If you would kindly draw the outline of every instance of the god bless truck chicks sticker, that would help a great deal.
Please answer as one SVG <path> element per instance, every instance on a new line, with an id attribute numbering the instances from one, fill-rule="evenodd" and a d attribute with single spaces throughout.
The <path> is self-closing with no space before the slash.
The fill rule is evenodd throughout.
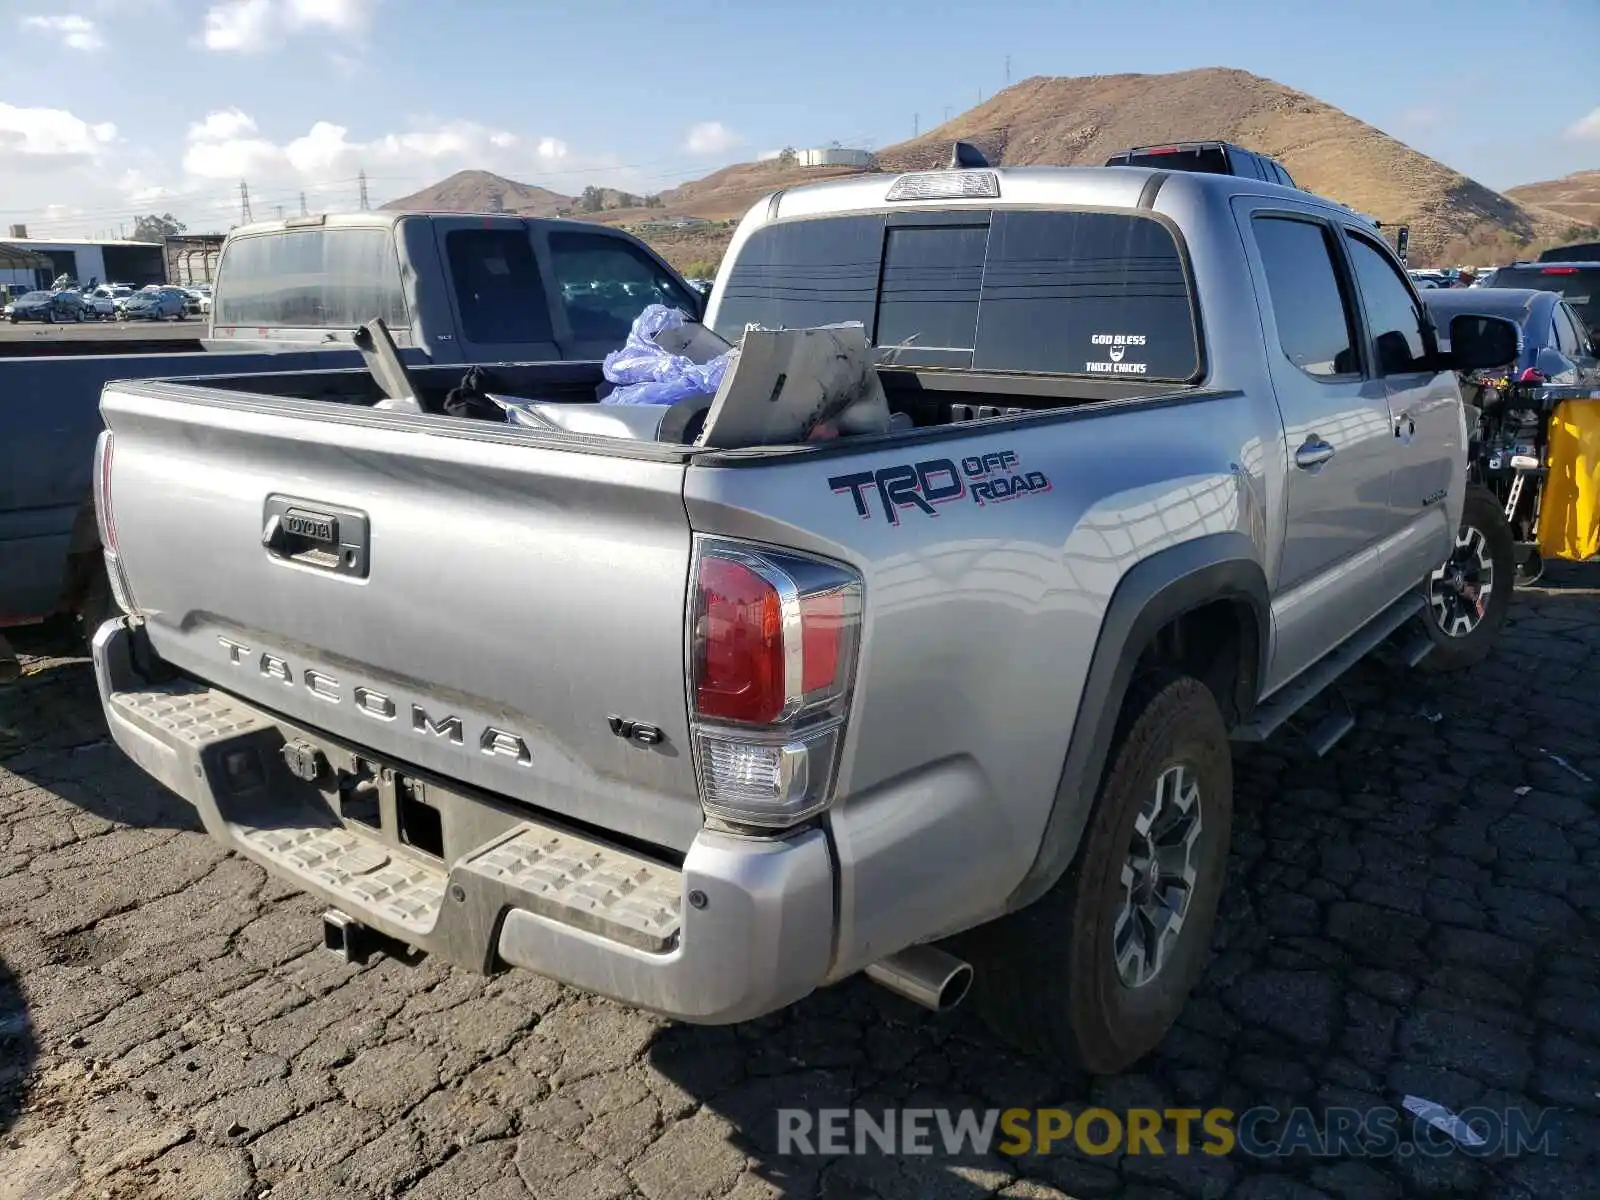
<path id="1" fill-rule="evenodd" d="M 1144 375 L 1148 365 L 1143 361 L 1146 336 L 1142 334 L 1110 333 L 1096 333 L 1091 336 L 1091 345 L 1107 356 L 1105 360 L 1088 360 L 1085 365 L 1086 371 L 1093 374 Z M 1134 352 L 1134 358 L 1130 360 L 1127 356 L 1131 348 Z"/>
<path id="2" fill-rule="evenodd" d="M 827 482 L 834 493 L 849 493 L 860 519 L 871 520 L 874 495 L 890 525 L 899 525 L 901 509 L 915 509 L 931 517 L 940 515 L 936 506 L 967 499 L 980 506 L 1049 491 L 1052 485 L 1043 472 L 1022 469 L 1015 451 L 1005 450 L 964 457 L 959 460 L 940 458 L 832 477 Z"/>

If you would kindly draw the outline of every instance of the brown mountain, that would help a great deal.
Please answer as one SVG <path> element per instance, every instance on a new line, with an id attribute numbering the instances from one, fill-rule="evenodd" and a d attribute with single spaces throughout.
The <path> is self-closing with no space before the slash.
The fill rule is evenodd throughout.
<path id="1" fill-rule="evenodd" d="M 1505 194 L 1525 206 L 1537 207 L 1569 219 L 1575 229 L 1600 229 L 1600 170 L 1583 170 L 1556 180 L 1521 185 L 1507 189 Z"/>
<path id="2" fill-rule="evenodd" d="M 1217 138 L 1233 141 L 1280 160 L 1301 185 L 1387 223 L 1410 224 L 1412 258 L 1419 261 L 1479 260 L 1472 255 L 1504 253 L 1559 235 L 1559 219 L 1503 196 L 1413 149 L 1388 134 L 1320 100 L 1269 79 L 1240 70 L 1209 68 L 1164 75 L 1125 75 L 1027 79 L 922 136 L 879 152 L 879 162 L 887 171 L 942 165 L 954 139 L 971 141 L 999 165 L 1097 164 L 1122 147 L 1186 139 Z"/>
<path id="3" fill-rule="evenodd" d="M 1269 79 L 1240 70 L 1211 68 L 1169 74 L 1029 78 L 921 136 L 877 152 L 878 170 L 896 171 L 944 164 L 953 140 L 971 141 L 999 165 L 1096 164 L 1123 147 L 1174 140 L 1215 137 L 1237 142 L 1281 160 L 1301 185 L 1387 223 L 1411 225 L 1411 259 L 1420 265 L 1498 262 L 1564 240 L 1575 220 L 1589 220 L 1600 185 L 1600 172 L 1584 172 L 1565 180 L 1497 193 L 1335 107 Z M 633 226 L 677 266 L 717 261 L 727 246 L 733 222 L 765 195 L 777 189 L 856 172 L 848 168 L 801 168 L 766 161 L 733 165 L 661 194 L 659 207 L 618 209 L 595 215 L 600 221 Z M 481 172 L 465 172 L 387 207 L 469 207 L 482 212 L 497 187 L 508 211 L 542 211 L 515 207 L 513 189 L 556 199 L 550 210 L 570 204 L 567 198 Z M 687 215 L 717 222 L 714 228 L 673 229 L 663 220 Z M 461 180 L 474 181 L 479 189 L 452 188 Z"/>
<path id="4" fill-rule="evenodd" d="M 571 207 L 572 198 L 541 187 L 522 183 L 481 170 L 463 170 L 438 183 L 407 196 L 385 203 L 381 208 L 402 211 L 471 212 L 477 213 L 499 211 L 530 216 L 553 216 L 557 210 Z"/>

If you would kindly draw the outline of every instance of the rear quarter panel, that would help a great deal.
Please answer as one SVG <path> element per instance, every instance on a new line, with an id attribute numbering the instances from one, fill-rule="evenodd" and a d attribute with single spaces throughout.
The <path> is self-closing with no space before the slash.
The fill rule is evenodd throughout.
<path id="1" fill-rule="evenodd" d="M 1085 407 L 1074 412 L 979 422 L 943 437 L 797 456 L 756 468 L 696 465 L 689 470 L 684 494 L 694 530 L 809 550 L 854 566 L 865 580 L 865 620 L 856 687 L 832 822 L 841 868 L 840 974 L 937 930 L 948 933 L 999 913 L 1039 852 L 1106 606 L 1127 569 L 1160 549 L 1211 533 L 1242 531 L 1264 560 L 1267 548 L 1263 471 L 1270 460 L 1259 431 L 1276 425 L 1274 402 L 1232 393 L 1174 402 Z M 940 482 L 938 460 L 961 474 L 962 491 L 931 508 L 888 506 L 875 484 L 861 488 L 864 513 L 842 478 L 920 463 Z M 975 499 L 972 482 L 1001 458 L 1032 487 L 1008 499 Z"/>

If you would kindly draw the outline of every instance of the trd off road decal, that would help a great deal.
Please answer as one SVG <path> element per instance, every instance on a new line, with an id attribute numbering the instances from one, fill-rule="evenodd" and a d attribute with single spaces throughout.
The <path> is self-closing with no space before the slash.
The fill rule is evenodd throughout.
<path id="1" fill-rule="evenodd" d="M 834 493 L 849 493 L 859 518 L 871 520 L 874 493 L 889 524 L 899 525 L 901 509 L 916 509 L 928 516 L 940 515 L 936 506 L 968 498 L 980 506 L 1049 491 L 1052 487 L 1044 472 L 1021 469 L 1017 453 L 1009 449 L 964 457 L 959 460 L 940 458 L 832 477 L 827 482 Z"/>
<path id="2" fill-rule="evenodd" d="M 1095 333 L 1090 339 L 1097 352 L 1106 354 L 1108 360 L 1088 360 L 1085 365 L 1086 372 L 1125 375 L 1145 375 L 1148 365 L 1143 361 L 1146 336 L 1142 334 L 1108 333 Z M 1131 348 L 1134 352 L 1134 360 L 1129 360 L 1128 353 Z"/>

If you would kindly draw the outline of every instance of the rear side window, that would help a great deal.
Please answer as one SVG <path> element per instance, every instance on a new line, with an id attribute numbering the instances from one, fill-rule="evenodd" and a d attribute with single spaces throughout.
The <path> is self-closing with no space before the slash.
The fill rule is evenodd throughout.
<path id="1" fill-rule="evenodd" d="M 1568 358 L 1574 358 L 1580 354 L 1584 339 L 1580 339 L 1580 335 L 1575 323 L 1563 304 L 1557 304 L 1554 309 L 1554 339 L 1557 349 Z"/>
<path id="2" fill-rule="evenodd" d="M 973 358 L 973 368 L 1075 374 L 1114 378 L 1189 381 L 1201 373 L 1196 323 L 1185 266 L 1172 232 L 1155 219 L 1118 213 L 1021 211 L 997 211 L 993 216 L 981 294 L 980 320 Z"/>
<path id="3" fill-rule="evenodd" d="M 353 328 L 380 317 L 393 330 L 410 324 L 400 277 L 398 256 L 390 229 L 330 229 L 320 228 L 268 233 L 243 237 L 229 244 L 220 262 L 214 321 L 219 325 L 304 328 Z"/>
<path id="4" fill-rule="evenodd" d="M 580 340 L 604 340 L 619 343 L 626 339 L 635 319 L 650 304 L 663 304 L 693 316 L 699 308 L 681 284 L 636 246 L 616 236 L 576 232 L 557 232 L 548 236 L 552 267 L 574 337 Z"/>
<path id="5" fill-rule="evenodd" d="M 790 221 L 757 228 L 737 254 L 719 301 L 715 330 L 725 338 L 736 342 L 747 324 L 758 323 L 770 328 L 796 328 L 854 321 L 863 323 L 872 335 L 885 223 L 883 216 L 853 216 Z"/>
<path id="6" fill-rule="evenodd" d="M 989 228 L 987 223 L 976 226 L 889 227 L 886 235 L 875 344 L 883 348 L 904 347 L 921 352 L 901 359 L 933 365 L 967 365 L 976 339 L 980 294 Z"/>
<path id="7" fill-rule="evenodd" d="M 553 336 L 543 283 L 526 229 L 452 230 L 445 235 L 445 250 L 461 320 L 461 335 L 470 343 L 487 346 L 553 341 Z"/>
<path id="8" fill-rule="evenodd" d="M 1414 373 L 1423 370 L 1426 345 L 1422 330 L 1422 318 L 1409 288 L 1387 257 L 1363 237 L 1351 234 L 1349 241 L 1352 263 L 1359 286 L 1381 374 L 1387 375 Z"/>
<path id="9" fill-rule="evenodd" d="M 1129 154 L 1121 165 L 1201 173 L 1229 174 L 1233 173 L 1225 150 L 1220 145 L 1199 148 L 1171 149 L 1158 148 Z"/>
<path id="10" fill-rule="evenodd" d="M 1282 352 L 1295 367 L 1317 378 L 1330 378 L 1359 374 L 1360 368 L 1349 307 L 1334 266 L 1330 232 L 1323 225 L 1293 218 L 1256 217 L 1251 222 L 1268 285 L 1270 305 Z"/>

